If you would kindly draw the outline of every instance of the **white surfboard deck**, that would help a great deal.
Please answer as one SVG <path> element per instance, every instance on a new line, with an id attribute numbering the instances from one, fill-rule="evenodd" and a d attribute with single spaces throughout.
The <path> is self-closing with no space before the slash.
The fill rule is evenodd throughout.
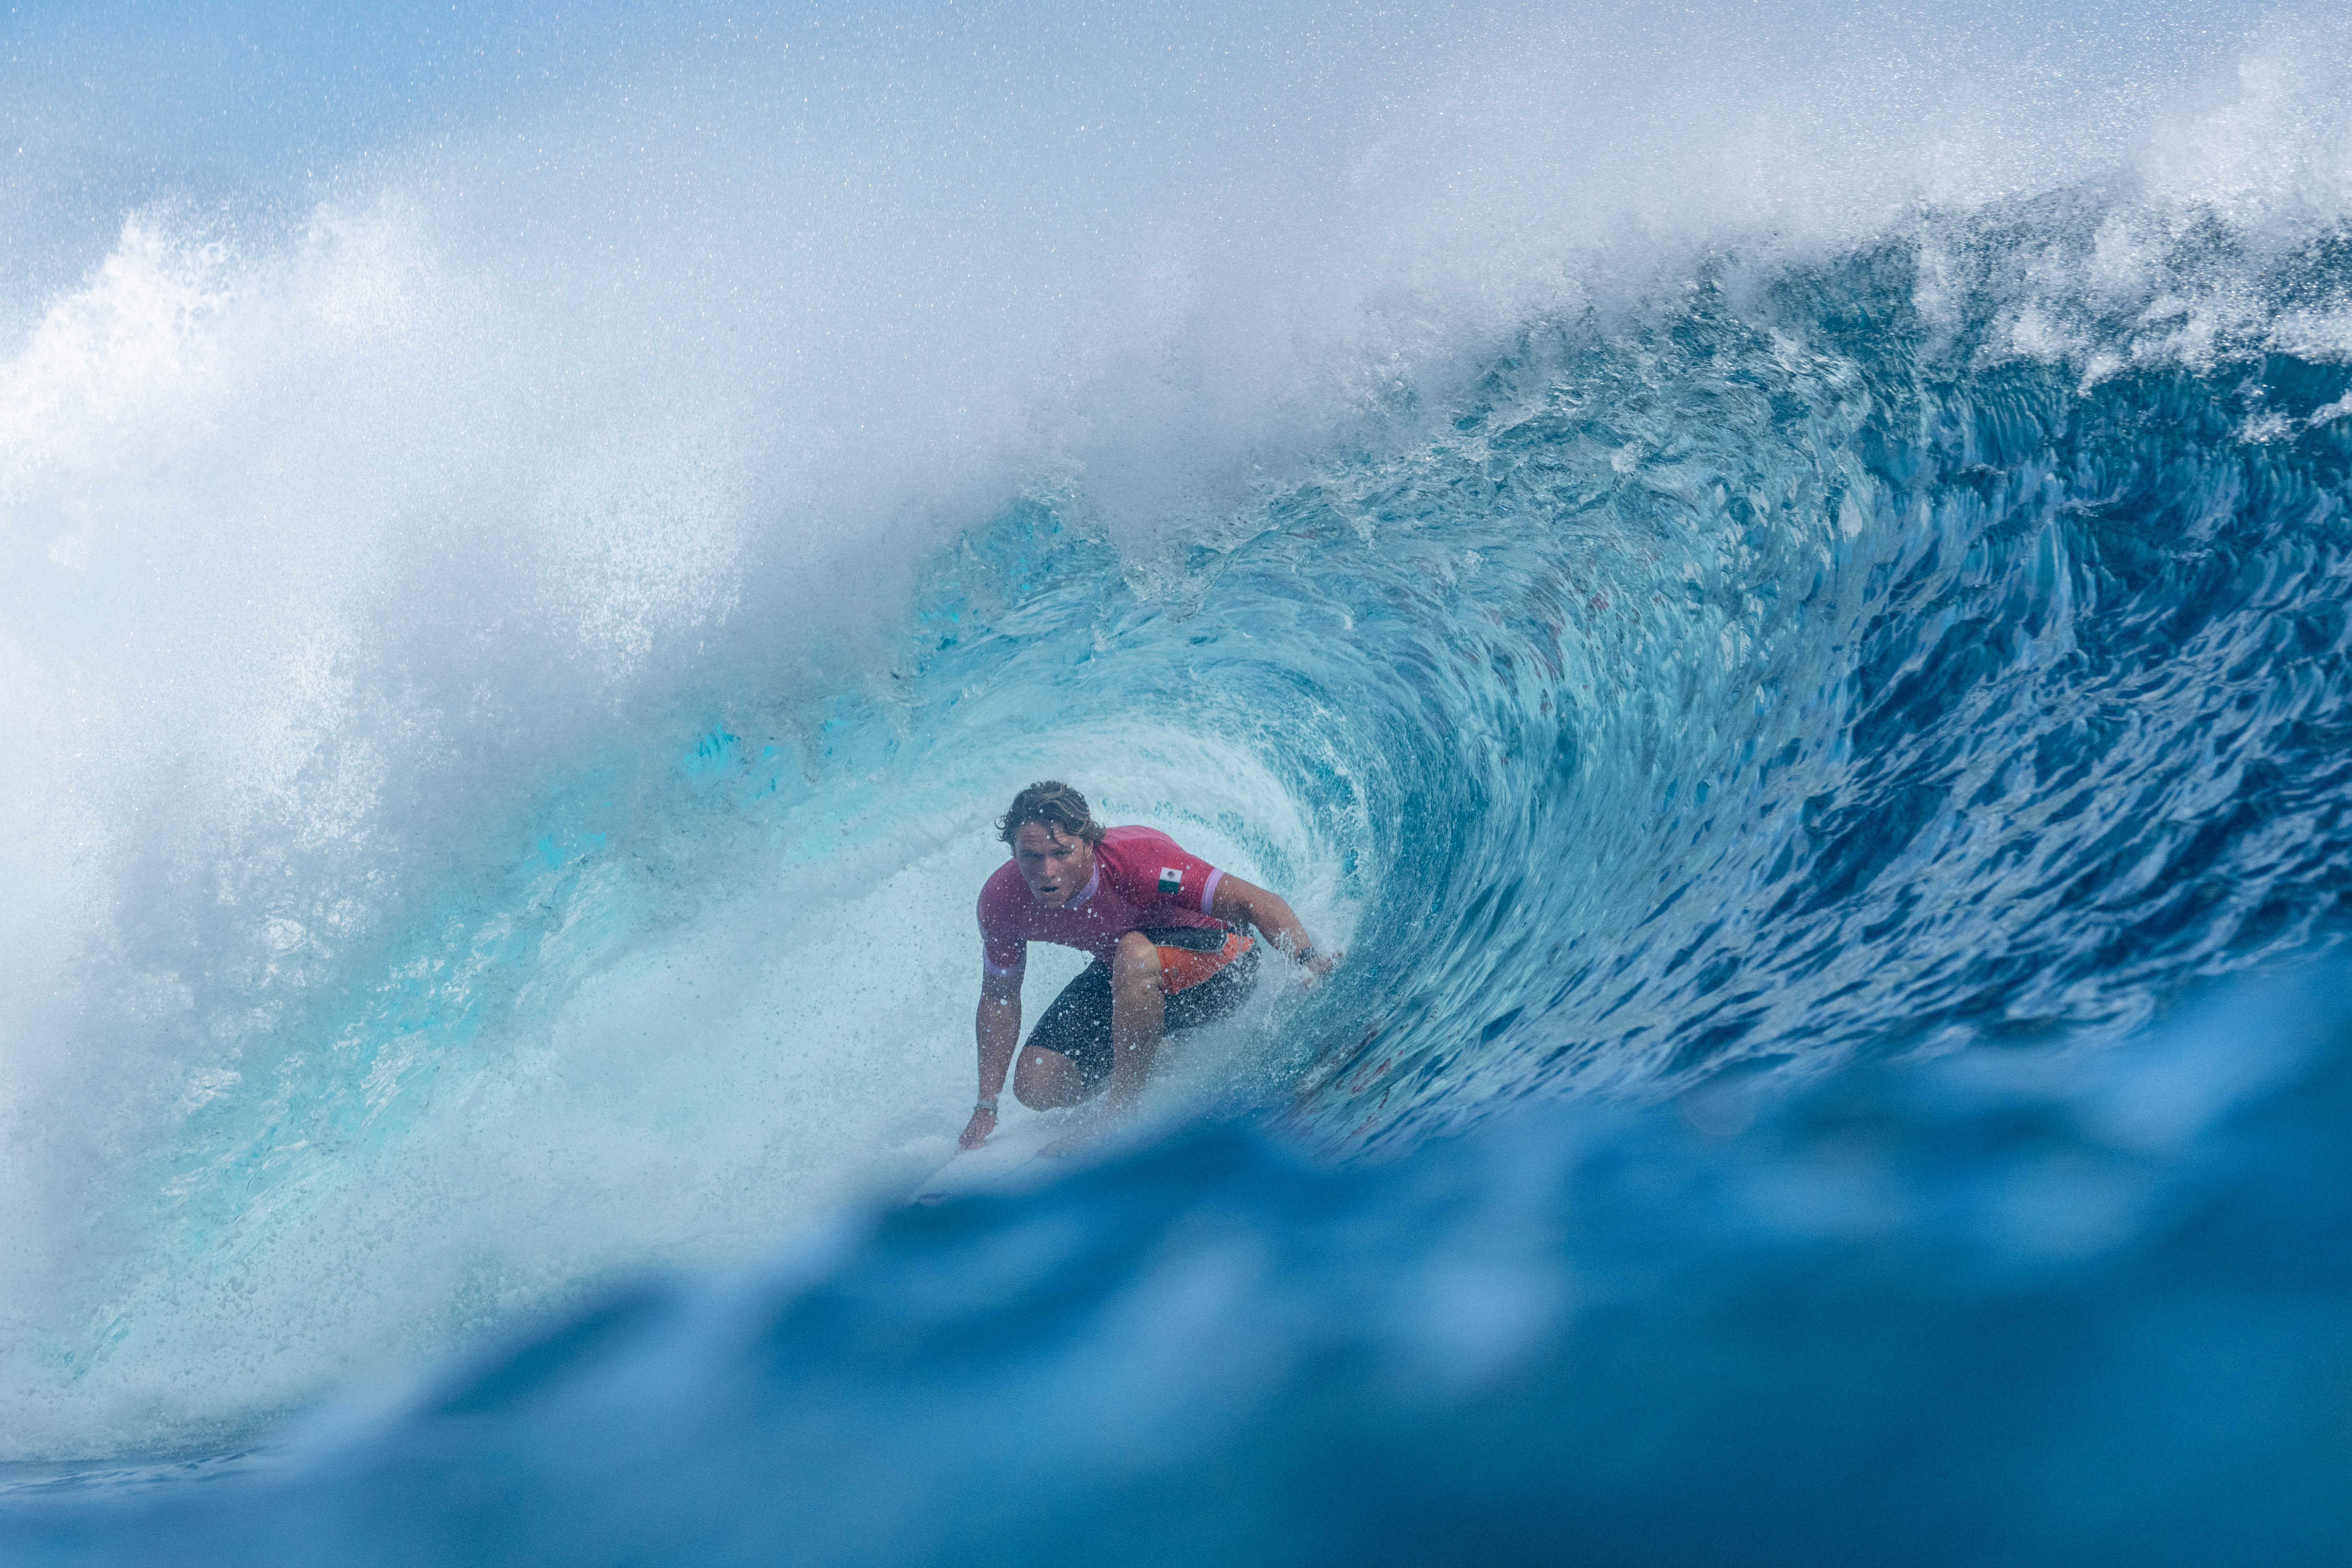
<path id="1" fill-rule="evenodd" d="M 1047 1180 L 1065 1165 L 1059 1159 L 1038 1160 L 1039 1152 L 1071 1128 L 1066 1117 L 1040 1114 L 1000 1121 L 998 1128 L 979 1149 L 959 1152 L 915 1189 L 908 1202 L 926 1205 L 982 1191 L 1015 1192 Z"/>

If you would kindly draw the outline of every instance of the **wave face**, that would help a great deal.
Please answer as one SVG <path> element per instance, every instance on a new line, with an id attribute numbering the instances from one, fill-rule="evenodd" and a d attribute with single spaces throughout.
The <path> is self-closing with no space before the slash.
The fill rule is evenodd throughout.
<path id="1" fill-rule="evenodd" d="M 2345 373 L 2284 357 L 2213 379 L 2167 372 L 2082 386 L 2044 368 L 2011 367 L 1945 381 L 1920 358 L 1908 258 L 1884 282 L 1872 261 L 1791 293 L 1837 312 L 1777 331 L 1699 310 L 1527 387 L 1509 363 L 1456 444 L 1285 504 L 1295 532 L 1353 531 L 1378 562 L 1349 573 L 1324 553 L 1301 586 L 1369 657 L 1323 700 L 1381 721 L 1347 771 L 1381 785 L 1368 806 L 1378 885 L 1427 889 L 1428 904 L 1369 896 L 1360 941 L 1381 965 L 1362 991 L 1366 1037 L 1300 1109 L 1318 1130 L 1371 1142 L 1475 1120 L 1486 1104 L 1582 1083 L 1669 1092 L 1730 1071 L 1825 1067 L 1857 1053 L 1952 1047 L 2132 1026 L 2180 984 L 2297 949 L 2340 920 L 2345 900 Z"/>
<path id="2" fill-rule="evenodd" d="M 772 142 L 691 153 L 766 77 L 660 101 L 622 153 L 549 172 L 538 145 L 435 151 L 265 242 L 168 206 L 142 209 L 88 277 L 42 307 L 0 385 L 8 593 L 5 921 L 4 1459 L 54 1464 L 238 1451 L 372 1368 L 457 1356 L 584 1311 L 472 1388 L 345 1411 L 287 1490 L 205 1514 L 223 1553 L 398 1501 L 438 1443 L 483 1473 L 552 1451 L 541 1508 L 562 1516 L 631 1409 L 670 1424 L 616 1447 L 643 1477 L 730 1476 L 712 1445 L 789 1457 L 822 1384 L 898 1471 L 985 1385 L 1030 1417 L 1077 1384 L 1108 1413 L 1220 1356 L 1231 1405 L 1182 1426 L 1208 1458 L 1373 1433 L 1391 1387 L 1441 1390 L 1396 1457 L 1461 1429 L 1582 1454 L 1549 1420 L 1583 1384 L 1559 1314 L 1650 1226 L 1680 1294 L 1601 1296 L 1646 1325 L 1638 1353 L 1752 1370 L 1801 1350 L 1829 1387 L 1876 1365 L 1760 1329 L 1725 1350 L 1707 1330 L 1748 1282 L 1835 1270 L 1826 1321 L 1903 1321 L 1871 1419 L 1887 1424 L 2000 1346 L 2063 1362 L 2065 1313 L 2194 1314 L 2180 1272 L 2233 1254 L 2183 1217 L 2284 1205 L 2279 1247 L 2334 1233 L 2311 1150 L 2345 1129 L 2330 980 L 2278 1015 L 2294 1051 L 2223 1023 L 2159 1032 L 2185 1001 L 2340 942 L 2352 880 L 2352 267 L 2342 77 L 2314 23 L 2168 119 L 2053 121 L 2032 149 L 1955 131 L 1980 185 L 1924 177 L 1889 100 L 1846 97 L 1780 143 L 1756 85 L 1677 143 L 1660 116 L 1699 110 L 1688 82 L 1648 109 L 1664 161 L 1549 174 L 1585 121 L 1528 119 L 1576 55 L 1534 47 L 1475 124 L 1422 82 L 1416 142 L 1347 120 L 1260 181 L 1221 113 L 1272 113 L 1273 76 L 1156 100 L 1208 171 L 1178 191 L 1034 144 L 908 180 L 850 106 Z M 987 823 L 1020 784 L 1051 775 L 1289 896 L 1345 965 L 1311 994 L 1276 982 L 1171 1066 L 1150 1126 L 1244 1122 L 1009 1204 L 931 1218 L 841 1220 L 940 1162 L 971 1096 L 971 895 L 1000 856 Z M 861 1290 L 885 1293 L 906 1342 L 1027 1302 L 1143 1302 L 1248 1278 L 1234 1295 L 1285 1323 L 1374 1304 L 1403 1324 L 1376 1344 L 1288 1339 L 1261 1364 L 1216 1311 L 1178 1312 L 1169 1353 L 1048 1334 L 974 1363 L 827 1337 Z M 2342 1299 L 2341 1279 L 2262 1266 L 2216 1310 L 2228 1345 Z M 1066 169 L 1149 247 L 1022 247 Z M 841 1227 L 783 1274 L 610 1297 L 624 1279 L 728 1268 L 825 1215 Z M 117 1487 L 89 1515 L 18 1532 L 25 1552 L 142 1550 Z M 743 1553 L 624 1489 L 650 1555 Z M 2202 1411 L 2206 1385 L 2116 1370 L 2099 1396 Z M 1545 1520 L 1537 1471 L 1433 1509 Z M 898 1501 L 842 1486 L 830 1559 Z M 2223 1467 L 2185 1422 L 2160 1426 L 2151 1466 Z M 1377 69 L 1343 52 L 1307 107 L 1350 104 Z M 1075 1518 L 1111 1473 L 1087 1471 L 1020 1506 Z M 2283 1392 L 2246 1421 L 2257 1452 L 2309 1414 Z M 949 1277 L 1051 1233 L 1033 1273 Z M 721 1395 L 749 1331 L 783 1371 Z M 2006 1382 L 1979 1422 L 2058 1420 Z M 1614 216 L 1558 234 L 1525 216 L 1573 200 Z M 1421 1296 L 1381 1295 L 1367 1226 Z M 703 1406 L 633 1394 L 674 1365 Z M 954 123 L 987 97 L 971 86 L 920 112 Z M 1030 1017 L 1076 963 L 1038 959 Z M 1529 1366 L 1528 1403 L 1473 1397 Z M 2283 1389 L 2322 1342 L 2284 1335 Z M 1885 1237 L 1922 1250 L 1869 1276 Z"/>

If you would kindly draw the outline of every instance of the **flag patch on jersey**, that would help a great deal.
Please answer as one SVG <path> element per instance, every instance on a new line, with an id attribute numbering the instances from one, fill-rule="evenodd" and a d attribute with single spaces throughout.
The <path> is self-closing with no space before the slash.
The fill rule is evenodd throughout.
<path id="1" fill-rule="evenodd" d="M 1158 889 L 1162 895 L 1174 895 L 1180 893 L 1181 889 L 1181 875 L 1180 869 L 1172 868 L 1163 868 L 1159 870 Z"/>

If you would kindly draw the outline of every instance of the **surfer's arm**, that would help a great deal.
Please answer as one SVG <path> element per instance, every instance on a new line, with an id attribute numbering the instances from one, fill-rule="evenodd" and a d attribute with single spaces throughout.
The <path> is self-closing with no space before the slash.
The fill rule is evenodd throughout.
<path id="1" fill-rule="evenodd" d="M 1022 1016 L 1021 973 L 1007 975 L 984 975 L 975 1022 L 979 1063 L 979 1100 L 993 1101 L 1003 1089 L 1019 1037 Z M 978 1147 L 993 1130 L 997 1119 L 995 1110 L 976 1106 L 959 1142 L 965 1149 Z"/>
<path id="2" fill-rule="evenodd" d="M 1228 873 L 1218 880 L 1210 910 L 1215 917 L 1233 924 L 1246 923 L 1263 934 L 1269 942 L 1316 976 L 1327 973 L 1341 954 L 1318 950 L 1290 906 L 1276 894 Z"/>

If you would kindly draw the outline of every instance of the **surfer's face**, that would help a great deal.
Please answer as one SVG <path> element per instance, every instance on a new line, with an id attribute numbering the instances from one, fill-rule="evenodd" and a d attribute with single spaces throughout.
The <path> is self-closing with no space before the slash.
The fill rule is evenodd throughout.
<path id="1" fill-rule="evenodd" d="M 1086 888 L 1095 870 L 1094 849 L 1082 839 L 1042 824 L 1025 823 L 1016 831 L 1013 842 L 1014 861 L 1037 903 L 1057 909 Z"/>

